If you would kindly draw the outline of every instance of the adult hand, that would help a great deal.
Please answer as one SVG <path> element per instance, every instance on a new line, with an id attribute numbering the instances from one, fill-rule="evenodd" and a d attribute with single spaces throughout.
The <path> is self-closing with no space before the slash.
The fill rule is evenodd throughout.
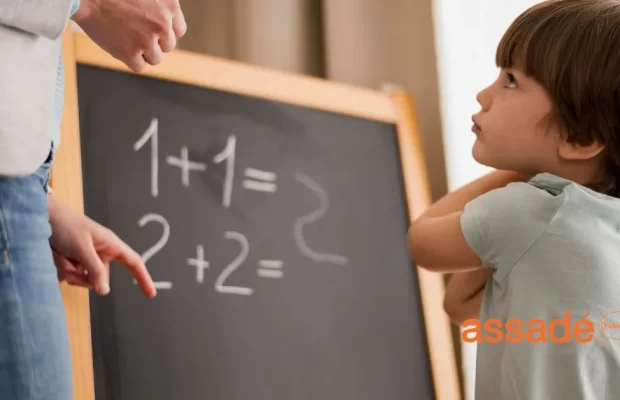
<path id="1" fill-rule="evenodd" d="M 50 196 L 48 198 L 50 221 L 52 232 L 50 241 L 58 274 L 59 281 L 66 281 L 70 284 L 93 288 L 99 294 L 106 295 L 109 291 L 109 262 L 117 261 L 125 265 L 138 283 L 145 295 L 153 298 L 156 294 L 156 290 L 149 274 L 140 256 L 110 230 L 82 214 L 78 213 Z"/>
<path id="2" fill-rule="evenodd" d="M 185 34 L 187 25 L 178 0 L 81 0 L 80 7 L 72 18 L 94 42 L 111 55 L 124 63 L 135 72 L 139 72 L 145 68 L 146 64 L 156 65 L 161 62 L 164 53 L 172 51 L 176 46 L 177 39 Z"/>

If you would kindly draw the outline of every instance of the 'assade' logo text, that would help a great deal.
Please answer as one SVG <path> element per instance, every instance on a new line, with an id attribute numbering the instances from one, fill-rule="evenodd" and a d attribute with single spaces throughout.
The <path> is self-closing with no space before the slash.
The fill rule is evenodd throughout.
<path id="1" fill-rule="evenodd" d="M 488 319 L 483 323 L 478 319 L 469 319 L 463 322 L 462 340 L 467 343 L 481 342 L 496 343 L 503 341 L 514 343 L 526 341 L 532 343 L 546 343 L 550 341 L 557 343 L 567 343 L 573 341 L 584 343 L 592 341 L 594 337 L 595 325 L 588 319 L 589 313 L 572 323 L 571 312 L 566 311 L 563 318 L 553 319 L 548 323 L 542 319 L 533 319 L 527 322 L 514 318 L 508 319 L 503 325 L 500 319 Z M 620 311 L 603 314 L 597 325 L 602 334 L 613 340 L 620 340 Z M 558 327 L 564 328 L 559 331 Z"/>

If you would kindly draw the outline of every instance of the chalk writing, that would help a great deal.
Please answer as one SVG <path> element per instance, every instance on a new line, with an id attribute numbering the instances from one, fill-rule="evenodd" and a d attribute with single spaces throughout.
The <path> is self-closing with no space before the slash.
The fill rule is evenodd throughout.
<path id="1" fill-rule="evenodd" d="M 296 179 L 314 193 L 319 199 L 319 207 L 311 213 L 298 219 L 295 223 L 294 232 L 296 243 L 301 252 L 309 258 L 317 262 L 321 263 L 344 264 L 348 264 L 348 258 L 338 255 L 320 253 L 314 250 L 307 244 L 303 234 L 303 230 L 305 225 L 316 222 L 328 212 L 329 208 L 329 202 L 327 193 L 315 182 L 308 176 L 301 174 L 297 174 Z"/>
<path id="2" fill-rule="evenodd" d="M 250 243 L 245 234 L 227 229 L 223 234 L 223 240 L 237 246 L 234 254 L 225 265 L 212 265 L 202 244 L 196 244 L 194 255 L 184 257 L 186 266 L 195 271 L 196 284 L 204 284 L 209 273 L 213 275 L 213 288 L 217 293 L 244 296 L 252 296 L 256 290 L 252 287 L 239 285 L 239 280 L 247 279 L 247 274 L 241 272 L 249 266 L 251 249 Z M 311 246 L 308 239 L 304 236 L 305 230 L 313 224 L 321 224 L 321 219 L 326 217 L 330 209 L 328 192 L 306 174 L 296 173 L 293 178 L 304 187 L 300 192 L 308 191 L 318 199 L 318 206 L 311 212 L 292 221 L 292 232 L 298 250 L 307 258 L 317 263 L 343 265 L 349 262 L 348 257 L 319 251 L 317 245 Z M 221 205 L 226 209 L 230 208 L 235 181 L 237 139 L 234 134 L 229 134 L 224 147 L 210 160 L 215 164 L 223 164 L 225 169 L 222 187 Z M 133 145 L 133 151 L 138 152 L 150 143 L 150 191 L 152 198 L 159 197 L 159 119 L 152 118 L 147 128 Z M 148 213 L 138 220 L 138 227 L 146 229 L 147 224 L 158 224 L 162 231 L 158 239 L 140 255 L 147 266 L 154 262 L 159 264 L 156 259 L 157 254 L 163 250 L 171 238 L 171 226 L 164 216 L 154 213 Z M 277 193 L 279 176 L 273 171 L 251 167 L 243 168 L 241 185 L 244 189 L 261 193 Z M 195 174 L 206 173 L 209 169 L 207 163 L 190 160 L 188 145 L 181 145 L 180 156 L 167 155 L 166 166 L 180 169 L 182 186 L 190 187 L 190 172 Z M 281 280 L 284 276 L 284 261 L 280 259 L 261 258 L 256 261 L 256 277 L 270 280 Z M 173 286 L 172 282 L 159 280 L 155 282 L 156 288 L 170 290 Z M 223 251 L 229 246 L 216 246 Z M 165 269 L 157 271 L 162 273 Z M 176 268 L 172 265 L 167 267 Z"/>

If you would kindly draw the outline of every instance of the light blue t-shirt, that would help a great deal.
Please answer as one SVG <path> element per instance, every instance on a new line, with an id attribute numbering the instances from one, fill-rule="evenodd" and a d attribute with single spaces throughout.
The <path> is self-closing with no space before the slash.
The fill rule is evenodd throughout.
<path id="1" fill-rule="evenodd" d="M 60 134 L 62 114 L 64 99 L 64 61 L 61 53 L 60 55 L 57 70 L 57 74 L 56 87 L 54 99 L 54 116 L 52 130 L 52 140 L 53 148 L 57 149 L 60 143 Z M 71 17 L 78 9 L 80 4 L 80 0 L 73 0 L 72 7 L 70 13 Z"/>
<path id="2" fill-rule="evenodd" d="M 537 175 L 527 183 L 512 183 L 503 188 L 486 193 L 467 204 L 461 218 L 462 230 L 467 241 L 486 266 L 495 270 L 485 286 L 479 319 L 482 325 L 496 319 L 491 327 L 502 330 L 482 330 L 483 341 L 477 343 L 476 400 L 522 399 L 533 400 L 585 400 L 620 399 L 620 199 L 601 194 L 570 181 L 546 173 Z M 533 343 L 527 340 L 528 331 L 531 339 L 542 338 L 535 330 L 543 327 L 547 343 Z M 550 324 L 559 318 L 570 322 L 567 333 L 561 323 Z M 587 339 L 589 326 L 592 340 L 582 343 L 577 338 Z M 593 324 L 577 325 L 585 317 Z M 485 333 L 490 340 L 503 339 L 495 343 L 485 340 Z M 606 325 L 598 324 L 602 317 Z"/>

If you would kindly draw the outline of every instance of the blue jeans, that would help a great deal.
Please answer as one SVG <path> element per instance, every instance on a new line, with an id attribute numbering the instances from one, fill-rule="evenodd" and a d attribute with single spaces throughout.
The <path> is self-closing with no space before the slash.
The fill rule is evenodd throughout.
<path id="1" fill-rule="evenodd" d="M 23 177 L 0 177 L 0 400 L 72 400 L 72 384 L 69 342 L 63 303 L 49 241 L 51 230 L 48 217 L 47 200 L 47 185 L 53 152 L 35 174 Z"/>

